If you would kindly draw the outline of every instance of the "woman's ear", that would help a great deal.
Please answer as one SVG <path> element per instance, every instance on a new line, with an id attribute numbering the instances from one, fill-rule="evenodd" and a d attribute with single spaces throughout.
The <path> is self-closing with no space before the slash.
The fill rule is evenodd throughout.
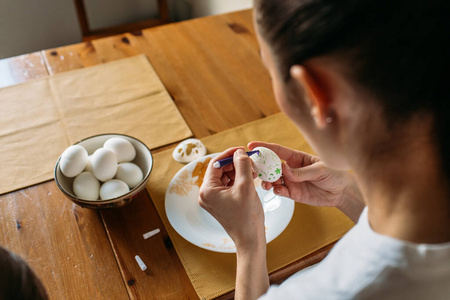
<path id="1" fill-rule="evenodd" d="M 303 87 L 306 93 L 306 98 L 309 103 L 312 117 L 313 117 L 317 127 L 323 129 L 331 122 L 331 116 L 329 116 L 330 106 L 330 99 L 325 78 L 323 78 L 315 73 L 309 68 L 302 65 L 295 65 L 290 68 L 290 76 Z"/>

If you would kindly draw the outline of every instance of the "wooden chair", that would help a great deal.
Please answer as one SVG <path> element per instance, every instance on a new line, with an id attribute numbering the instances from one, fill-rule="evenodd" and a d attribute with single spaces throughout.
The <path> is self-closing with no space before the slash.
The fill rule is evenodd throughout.
<path id="1" fill-rule="evenodd" d="M 87 41 L 107 36 L 128 32 L 138 31 L 146 28 L 165 24 L 170 23 L 169 14 L 167 0 L 157 0 L 158 4 L 159 14 L 159 18 L 142 21 L 104 28 L 94 30 L 90 29 L 85 6 L 84 4 L 84 0 L 74 0 L 75 5 L 77 13 L 79 23 L 82 33 L 83 41 Z"/>

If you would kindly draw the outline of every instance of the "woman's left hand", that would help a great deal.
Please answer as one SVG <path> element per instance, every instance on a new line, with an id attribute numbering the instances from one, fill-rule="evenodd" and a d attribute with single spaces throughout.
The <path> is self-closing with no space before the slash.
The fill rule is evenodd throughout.
<path id="1" fill-rule="evenodd" d="M 252 170 L 252 161 L 244 151 L 244 148 L 231 148 L 213 158 L 210 162 L 201 187 L 198 200 L 200 205 L 216 218 L 236 244 L 237 250 L 251 250 L 265 245 L 264 215 L 262 206 L 253 182 L 256 175 Z M 218 169 L 213 167 L 214 162 L 233 155 L 233 164 L 228 165 Z"/>

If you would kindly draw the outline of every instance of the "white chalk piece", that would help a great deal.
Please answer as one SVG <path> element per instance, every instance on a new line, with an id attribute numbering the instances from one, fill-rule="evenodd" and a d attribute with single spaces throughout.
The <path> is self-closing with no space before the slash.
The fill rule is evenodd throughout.
<path id="1" fill-rule="evenodd" d="M 140 257 L 137 255 L 136 254 L 135 258 L 140 267 L 142 271 L 144 271 L 148 268 L 147 267 Z"/>
<path id="2" fill-rule="evenodd" d="M 156 229 L 151 231 L 144 234 L 143 233 L 143 238 L 146 239 L 147 239 L 159 233 L 160 231 L 160 229 L 158 228 Z"/>

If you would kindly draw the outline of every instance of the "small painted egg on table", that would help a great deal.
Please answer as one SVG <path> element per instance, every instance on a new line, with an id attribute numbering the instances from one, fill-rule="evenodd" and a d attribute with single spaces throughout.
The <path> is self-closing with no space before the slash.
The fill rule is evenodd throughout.
<path id="1" fill-rule="evenodd" d="M 263 147 L 256 147 L 252 151 L 258 150 L 260 155 L 254 154 L 250 156 L 254 163 L 255 170 L 257 173 L 258 178 L 264 181 L 269 182 L 275 182 L 281 177 L 282 173 L 281 161 L 277 154 L 271 150 L 267 148 Z"/>
<path id="2" fill-rule="evenodd" d="M 181 142 L 181 143 L 177 145 L 173 152 L 173 158 L 178 162 L 183 163 L 187 163 L 195 160 L 205 155 L 207 151 L 203 143 L 197 139 L 191 138 Z"/>

